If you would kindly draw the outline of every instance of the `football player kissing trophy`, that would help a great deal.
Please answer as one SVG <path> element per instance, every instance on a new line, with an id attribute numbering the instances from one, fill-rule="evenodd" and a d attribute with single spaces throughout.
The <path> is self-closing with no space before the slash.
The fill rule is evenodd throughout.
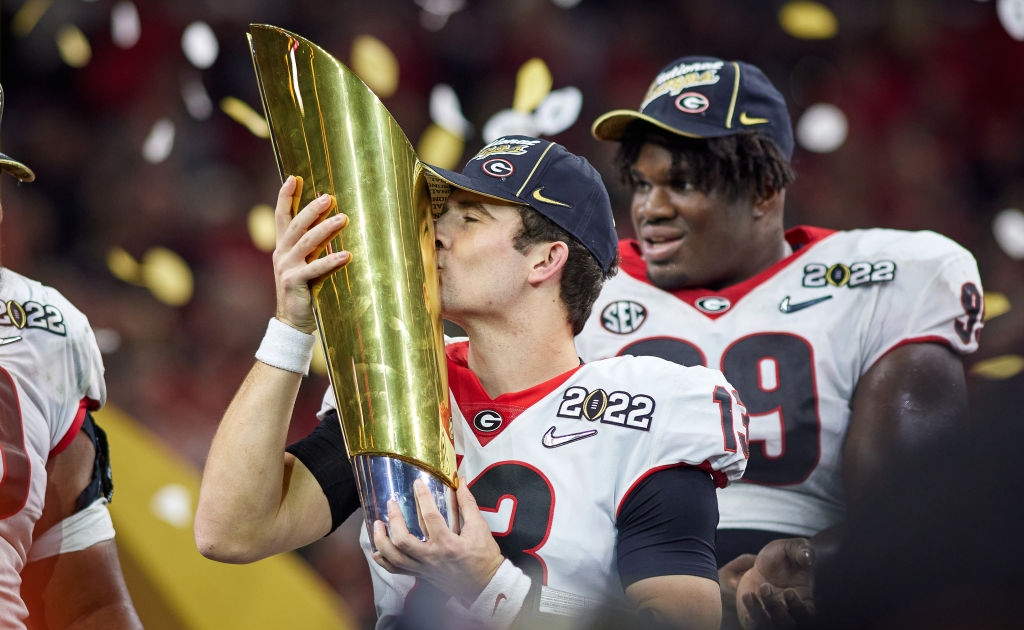
<path id="1" fill-rule="evenodd" d="M 301 206 L 327 192 L 338 201 L 331 214 L 342 211 L 349 215 L 349 227 L 327 245 L 327 252 L 347 249 L 352 261 L 313 289 L 314 313 L 326 357 L 348 455 L 351 459 L 371 541 L 374 520 L 388 521 L 387 500 L 397 498 L 410 532 L 422 538 L 412 487 L 414 479 L 424 479 L 449 527 L 459 530 L 454 495 L 456 469 L 441 319 L 433 218 L 448 191 L 430 187 L 411 143 L 382 103 L 356 75 L 328 53 L 302 37 L 271 25 L 250 25 L 248 37 L 280 175 L 303 177 Z"/>

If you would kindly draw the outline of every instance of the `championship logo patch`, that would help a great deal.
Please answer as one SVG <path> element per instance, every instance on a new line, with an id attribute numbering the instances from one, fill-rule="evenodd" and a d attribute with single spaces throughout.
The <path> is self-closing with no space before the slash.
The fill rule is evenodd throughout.
<path id="1" fill-rule="evenodd" d="M 675 107 L 682 112 L 689 114 L 697 114 L 706 111 L 710 106 L 710 100 L 703 94 L 696 92 L 686 92 L 679 95 L 675 101 Z"/>
<path id="2" fill-rule="evenodd" d="M 26 329 L 38 329 L 62 336 L 66 336 L 67 332 L 66 324 L 63 314 L 57 307 L 35 301 L 18 302 L 14 300 L 0 301 L 0 327 L 10 326 L 19 330 Z"/>
<path id="3" fill-rule="evenodd" d="M 557 414 L 559 418 L 582 420 L 646 431 L 650 430 L 656 405 L 653 397 L 645 394 L 636 394 L 624 391 L 616 391 L 608 392 L 601 388 L 589 389 L 576 385 L 567 388 L 563 393 Z"/>
<path id="4" fill-rule="evenodd" d="M 483 163 L 481 168 L 487 175 L 498 178 L 505 178 L 511 176 L 514 172 L 514 166 L 507 160 L 499 158 L 494 158 Z"/>
<path id="5" fill-rule="evenodd" d="M 895 262 L 888 260 L 882 260 L 873 262 L 855 262 L 851 264 L 837 263 L 829 265 L 821 263 L 810 263 L 805 265 L 802 286 L 809 288 L 822 288 L 828 286 L 853 288 L 895 281 L 897 269 Z"/>

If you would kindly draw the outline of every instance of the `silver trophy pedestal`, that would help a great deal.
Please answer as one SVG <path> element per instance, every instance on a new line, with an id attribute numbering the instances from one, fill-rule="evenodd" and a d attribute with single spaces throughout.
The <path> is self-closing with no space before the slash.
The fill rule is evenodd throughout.
<path id="1" fill-rule="evenodd" d="M 364 508 L 365 522 L 371 546 L 375 552 L 376 547 L 373 541 L 373 522 L 381 520 L 390 527 L 387 504 L 390 499 L 397 500 L 409 532 L 424 541 L 428 538 L 420 526 L 412 482 L 419 478 L 425 482 L 439 510 L 449 527 L 455 532 L 459 531 L 458 513 L 453 489 L 433 474 L 409 462 L 384 455 L 357 455 L 351 458 L 361 502 Z"/>

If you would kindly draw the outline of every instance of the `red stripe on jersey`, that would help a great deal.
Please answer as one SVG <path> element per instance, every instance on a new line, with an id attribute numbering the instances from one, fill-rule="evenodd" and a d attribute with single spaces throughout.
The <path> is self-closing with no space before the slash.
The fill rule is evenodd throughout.
<path id="1" fill-rule="evenodd" d="M 65 450 L 71 443 L 80 431 L 85 419 L 87 411 L 98 408 L 98 402 L 88 398 L 84 398 L 79 402 L 79 406 L 72 424 L 60 441 L 50 452 L 51 457 Z"/>

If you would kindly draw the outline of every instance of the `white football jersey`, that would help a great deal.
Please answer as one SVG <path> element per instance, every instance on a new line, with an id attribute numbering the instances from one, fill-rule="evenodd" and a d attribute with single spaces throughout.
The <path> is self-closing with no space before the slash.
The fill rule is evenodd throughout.
<path id="1" fill-rule="evenodd" d="M 630 354 L 659 356 L 687 365 L 704 365 L 721 370 L 737 389 L 749 415 L 750 459 L 743 480 L 719 492 L 720 528 L 755 529 L 809 536 L 845 518 L 841 452 L 850 415 L 849 403 L 859 380 L 884 354 L 905 343 L 939 342 L 962 354 L 976 350 L 983 312 L 982 289 L 975 260 L 970 253 L 952 241 L 935 233 L 873 229 L 838 232 L 801 226 L 786 233 L 796 252 L 752 279 L 719 291 L 689 289 L 668 293 L 650 284 L 635 242 L 621 242 L 622 271 L 606 283 L 583 332 L 577 338 L 577 347 L 584 360 Z"/>
<path id="2" fill-rule="evenodd" d="M 105 402 L 106 394 L 101 355 L 86 317 L 57 291 L 5 268 L 0 268 L 0 446 L 3 452 L 0 482 L 0 628 L 20 628 L 27 613 L 20 597 L 20 575 L 31 545 L 34 525 L 42 513 L 46 481 L 45 465 L 50 454 L 58 452 L 73 440 L 85 417 L 86 410 L 100 407 Z"/>
<path id="3" fill-rule="evenodd" d="M 541 613 L 577 614 L 592 604 L 621 600 L 623 596 L 616 566 L 616 518 L 625 498 L 645 477 L 661 469 L 682 464 L 704 469 L 720 488 L 741 477 L 746 463 L 745 413 L 722 374 L 716 370 L 680 366 L 652 357 L 622 357 L 589 363 L 525 391 L 490 398 L 464 362 L 465 342 L 449 345 L 448 377 L 453 405 L 453 425 L 459 477 L 464 477 L 504 554 L 531 577 L 542 580 Z M 400 612 L 415 581 L 412 577 L 388 574 L 370 559 L 380 629 L 388 626 Z M 365 552 L 370 551 L 364 527 L 361 540 Z"/>

